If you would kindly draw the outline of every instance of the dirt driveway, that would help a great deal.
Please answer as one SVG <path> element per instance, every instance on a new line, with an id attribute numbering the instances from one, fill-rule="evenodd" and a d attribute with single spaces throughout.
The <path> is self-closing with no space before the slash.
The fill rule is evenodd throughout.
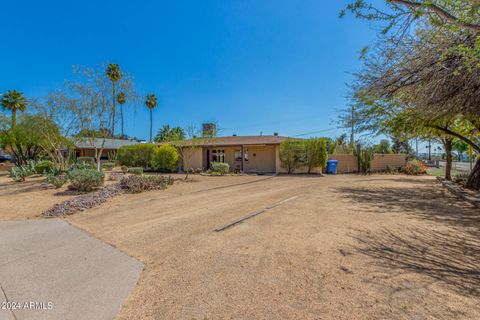
<path id="1" fill-rule="evenodd" d="M 457 201 L 439 187 L 431 177 L 379 176 L 367 177 L 346 175 L 323 177 L 281 176 L 268 179 L 251 178 L 251 183 L 207 190 L 223 178 L 209 178 L 197 183 L 175 185 L 166 191 L 121 196 L 98 208 L 68 218 L 69 222 L 82 228 L 144 262 L 145 268 L 138 285 L 127 301 L 120 315 L 120 319 L 480 319 L 480 211 Z M 271 208 L 249 220 L 221 232 L 214 232 L 217 228 L 267 207 Z M 241 183 L 249 182 L 249 178 L 242 177 Z"/>

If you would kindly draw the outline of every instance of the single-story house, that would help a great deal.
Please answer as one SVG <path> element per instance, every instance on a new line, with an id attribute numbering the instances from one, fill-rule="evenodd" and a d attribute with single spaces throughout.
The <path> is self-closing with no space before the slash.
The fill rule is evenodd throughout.
<path id="1" fill-rule="evenodd" d="M 125 146 L 133 145 L 142 143 L 134 140 L 118 139 L 108 139 L 98 138 L 92 139 L 82 138 L 78 139 L 74 142 L 75 146 L 75 152 L 77 157 L 95 157 L 95 149 L 101 149 L 103 144 L 103 149 L 101 157 L 101 160 L 108 160 L 109 155 L 116 152 L 120 147 Z"/>
<path id="2" fill-rule="evenodd" d="M 287 171 L 281 166 L 280 155 L 280 143 L 289 138 L 276 135 L 270 136 L 239 136 L 217 137 L 202 139 L 196 142 L 198 146 L 191 154 L 189 161 L 190 169 L 209 169 L 212 162 L 221 162 L 228 163 L 231 171 L 235 171 L 247 173 L 284 173 Z M 387 167 L 402 167 L 406 162 L 406 155 L 402 154 L 377 154 L 372 162 L 372 171 L 384 171 Z M 357 165 L 358 163 L 357 158 L 353 155 L 344 154 L 346 155 L 329 155 L 329 159 L 338 160 L 337 172 L 341 173 L 354 172 L 358 171 Z M 294 171 L 297 173 L 303 173 L 307 172 L 307 168 L 301 167 Z M 322 168 L 314 168 L 311 173 L 319 173 Z"/>
<path id="3" fill-rule="evenodd" d="M 209 138 L 202 140 L 202 144 L 191 157 L 190 162 L 191 169 L 204 168 L 210 168 L 211 162 L 224 162 L 229 164 L 231 171 L 236 171 L 250 173 L 275 173 L 280 171 L 279 148 L 280 143 L 287 138 L 280 136 L 275 135 L 271 136 L 240 136 L 218 137 Z"/>

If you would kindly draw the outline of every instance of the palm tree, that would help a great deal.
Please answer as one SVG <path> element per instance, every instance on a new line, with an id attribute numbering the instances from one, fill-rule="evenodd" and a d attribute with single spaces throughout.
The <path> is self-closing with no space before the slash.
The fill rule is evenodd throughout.
<path id="1" fill-rule="evenodd" d="M 123 75 L 122 74 L 120 68 L 118 64 L 109 64 L 107 67 L 106 74 L 107 76 L 110 80 L 112 84 L 112 126 L 111 133 L 113 138 L 115 134 L 115 124 L 116 102 L 116 88 L 115 84 L 121 79 Z"/>
<path id="2" fill-rule="evenodd" d="M 120 105 L 121 126 L 121 135 L 123 139 L 124 137 L 124 123 L 123 110 L 123 106 L 126 102 L 126 96 L 124 92 L 120 92 L 117 96 L 117 101 Z"/>
<path id="3" fill-rule="evenodd" d="M 153 110 L 158 104 L 157 99 L 154 94 L 148 94 L 145 101 L 145 104 L 150 111 L 150 143 L 152 143 L 152 131 L 153 119 Z"/>
<path id="4" fill-rule="evenodd" d="M 25 111 L 27 106 L 27 100 L 22 93 L 15 90 L 10 90 L 3 94 L 0 102 L 3 110 L 10 110 L 12 114 L 11 121 L 11 127 L 13 128 L 16 124 L 16 115 L 17 111 Z"/>
<path id="5" fill-rule="evenodd" d="M 185 138 L 185 134 L 184 130 L 180 127 L 173 127 L 171 128 L 168 124 L 164 124 L 158 131 L 157 134 L 154 139 L 155 142 L 169 142 L 173 141 L 184 140 Z"/>

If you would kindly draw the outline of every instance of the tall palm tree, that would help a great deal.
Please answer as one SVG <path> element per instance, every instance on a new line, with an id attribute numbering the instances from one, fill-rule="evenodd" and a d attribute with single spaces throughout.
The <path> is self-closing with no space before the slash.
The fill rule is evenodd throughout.
<path id="1" fill-rule="evenodd" d="M 145 101 L 145 104 L 150 111 L 150 143 L 152 143 L 152 135 L 153 119 L 153 110 L 158 104 L 157 99 L 154 94 L 148 94 Z"/>
<path id="2" fill-rule="evenodd" d="M 123 110 L 123 106 L 126 102 L 126 96 L 124 92 L 120 92 L 117 96 L 117 101 L 120 105 L 121 126 L 121 135 L 123 139 L 124 137 L 124 123 Z"/>
<path id="3" fill-rule="evenodd" d="M 10 110 L 12 114 L 11 121 L 11 127 L 13 128 L 16 124 L 16 115 L 17 111 L 25 111 L 27 106 L 27 100 L 22 93 L 15 90 L 9 90 L 3 94 L 0 102 L 3 110 Z"/>
<path id="4" fill-rule="evenodd" d="M 110 80 L 112 84 L 112 126 L 111 133 L 113 138 L 115 134 L 115 124 L 116 102 L 116 82 L 118 82 L 122 77 L 123 76 L 121 72 L 120 68 L 118 64 L 109 64 L 107 67 L 106 74 L 107 76 Z"/>

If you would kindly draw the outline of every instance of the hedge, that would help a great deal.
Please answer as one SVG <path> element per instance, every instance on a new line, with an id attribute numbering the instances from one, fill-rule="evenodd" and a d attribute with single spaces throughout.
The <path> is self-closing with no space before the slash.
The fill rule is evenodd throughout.
<path id="1" fill-rule="evenodd" d="M 170 171 L 174 170 L 177 166 L 179 158 L 179 154 L 175 148 L 169 145 L 162 145 L 155 150 L 153 156 L 152 161 L 152 165 L 155 169 L 165 171 Z"/>
<path id="2" fill-rule="evenodd" d="M 153 144 L 138 144 L 136 145 L 126 146 L 120 147 L 117 153 L 117 160 L 121 166 L 134 167 L 140 167 L 147 168 L 151 166 L 151 162 L 154 152 L 158 147 L 157 145 Z"/>

